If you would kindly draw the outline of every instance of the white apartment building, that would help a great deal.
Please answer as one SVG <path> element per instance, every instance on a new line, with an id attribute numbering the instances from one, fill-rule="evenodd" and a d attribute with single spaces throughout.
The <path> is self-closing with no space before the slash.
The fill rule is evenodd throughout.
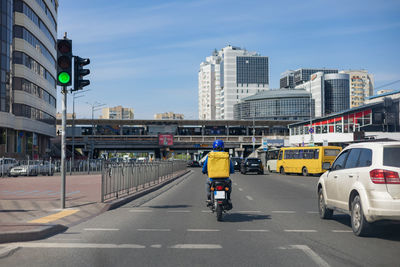
<path id="1" fill-rule="evenodd" d="M 372 96 L 374 91 L 374 78 L 373 74 L 369 74 L 367 70 L 344 70 L 339 72 L 351 75 L 350 76 L 350 102 L 351 100 L 350 106 L 351 108 L 360 106 L 365 103 L 365 98 Z"/>
<path id="2" fill-rule="evenodd" d="M 234 118 L 234 105 L 240 102 L 241 99 L 257 93 L 263 90 L 269 90 L 269 68 L 268 57 L 261 56 L 257 53 L 229 45 L 219 51 L 214 51 L 212 56 L 206 58 L 206 61 L 200 64 L 199 77 L 199 119 L 223 119 L 230 120 Z"/>

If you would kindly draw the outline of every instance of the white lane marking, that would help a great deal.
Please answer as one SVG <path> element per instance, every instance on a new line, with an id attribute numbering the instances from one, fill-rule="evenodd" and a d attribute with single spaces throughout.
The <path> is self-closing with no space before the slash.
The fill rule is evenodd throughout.
<path id="1" fill-rule="evenodd" d="M 269 230 L 259 229 L 250 230 L 249 228 L 249 230 L 245 229 L 240 229 L 236 231 L 243 232 L 269 232 Z"/>
<path id="2" fill-rule="evenodd" d="M 0 258 L 6 257 L 8 256 L 12 253 L 17 249 L 18 249 L 18 246 L 10 245 L 12 246 L 8 246 L 4 248 L 0 249 Z"/>
<path id="3" fill-rule="evenodd" d="M 152 210 L 129 210 L 129 212 L 138 212 L 149 213 L 154 211 Z"/>
<path id="4" fill-rule="evenodd" d="M 160 248 L 163 246 L 160 244 L 155 244 L 150 246 L 152 248 Z"/>
<path id="5" fill-rule="evenodd" d="M 217 232 L 221 230 L 218 229 L 187 229 L 188 232 Z"/>
<path id="6" fill-rule="evenodd" d="M 61 241 L 79 241 L 83 239 L 75 238 L 55 238 L 52 240 Z"/>
<path id="7" fill-rule="evenodd" d="M 136 244 L 113 244 L 91 243 L 56 243 L 34 242 L 18 242 L 16 243 L 10 243 L 9 245 L 18 247 L 27 248 L 135 248 L 133 249 L 140 248 L 145 248 L 145 246 Z"/>
<path id="8" fill-rule="evenodd" d="M 243 189 L 242 188 L 238 188 L 239 191 L 243 191 Z"/>
<path id="9" fill-rule="evenodd" d="M 307 211 L 308 214 L 317 214 L 320 212 L 316 211 Z"/>
<path id="10" fill-rule="evenodd" d="M 261 211 L 257 210 L 252 211 L 250 210 L 246 211 L 238 211 L 238 213 L 261 213 Z"/>
<path id="11" fill-rule="evenodd" d="M 283 231 L 288 232 L 311 232 L 309 233 L 313 232 L 317 232 L 317 230 L 301 230 L 293 229 L 295 230 L 286 229 Z"/>
<path id="12" fill-rule="evenodd" d="M 137 231 L 145 231 L 160 232 L 164 232 L 171 231 L 171 229 L 137 229 Z"/>
<path id="13" fill-rule="evenodd" d="M 171 248 L 182 249 L 221 249 L 222 247 L 221 245 L 215 244 L 176 244 L 178 245 L 171 246 Z"/>
<path id="14" fill-rule="evenodd" d="M 354 231 L 350 230 L 332 230 L 332 232 L 339 233 L 350 233 Z"/>
<path id="15" fill-rule="evenodd" d="M 189 210 L 173 210 L 169 211 L 166 212 L 170 213 L 188 213 L 192 211 Z"/>
<path id="16" fill-rule="evenodd" d="M 213 211 L 209 210 L 203 210 L 200 212 L 207 213 L 211 213 Z"/>
<path id="17" fill-rule="evenodd" d="M 246 196 L 247 199 L 252 201 L 254 199 L 250 196 Z"/>
<path id="18" fill-rule="evenodd" d="M 288 214 L 297 213 L 294 211 L 272 211 L 270 212 L 275 213 Z"/>
<path id="19" fill-rule="evenodd" d="M 119 229 L 113 228 L 84 228 L 85 231 L 119 231 Z"/>
<path id="20" fill-rule="evenodd" d="M 234 182 L 234 185 L 237 186 L 237 184 L 238 183 Z"/>
<path id="21" fill-rule="evenodd" d="M 305 245 L 291 245 L 290 247 L 292 248 L 301 250 L 315 262 L 318 266 L 325 267 L 329 267 L 330 265 L 316 253 L 309 247 Z"/>

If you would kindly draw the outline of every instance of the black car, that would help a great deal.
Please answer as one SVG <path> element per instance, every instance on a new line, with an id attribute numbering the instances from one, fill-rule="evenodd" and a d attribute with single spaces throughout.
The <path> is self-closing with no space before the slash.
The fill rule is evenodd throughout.
<path id="1" fill-rule="evenodd" d="M 231 160 L 234 166 L 234 170 L 236 171 L 236 170 L 240 171 L 241 168 L 242 158 L 238 157 L 232 157 Z"/>
<path id="2" fill-rule="evenodd" d="M 190 160 L 189 162 L 188 160 L 187 166 L 190 167 L 200 167 L 200 163 L 198 161 L 194 160 Z"/>
<path id="3" fill-rule="evenodd" d="M 263 165 L 260 159 L 256 158 L 247 158 L 242 162 L 240 172 L 243 174 L 245 174 L 249 172 L 255 172 L 259 174 L 264 174 L 264 170 Z"/>

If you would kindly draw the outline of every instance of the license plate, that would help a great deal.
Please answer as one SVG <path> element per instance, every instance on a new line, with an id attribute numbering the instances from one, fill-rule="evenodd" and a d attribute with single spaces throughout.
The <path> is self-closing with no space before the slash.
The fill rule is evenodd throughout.
<path id="1" fill-rule="evenodd" d="M 217 199 L 225 199 L 225 191 L 214 191 L 214 198 Z"/>
<path id="2" fill-rule="evenodd" d="M 252 164 L 252 166 L 258 166 L 258 164 Z"/>

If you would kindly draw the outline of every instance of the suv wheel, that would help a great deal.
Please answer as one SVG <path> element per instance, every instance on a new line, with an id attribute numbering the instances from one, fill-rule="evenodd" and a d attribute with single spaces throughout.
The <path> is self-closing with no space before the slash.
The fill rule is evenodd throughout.
<path id="1" fill-rule="evenodd" d="M 333 214 L 333 210 L 326 207 L 323 191 L 323 190 L 321 187 L 318 192 L 318 197 L 319 211 L 319 215 L 321 219 L 328 219 L 332 218 Z"/>
<path id="2" fill-rule="evenodd" d="M 285 175 L 285 172 L 284 167 L 281 166 L 280 169 L 280 173 L 281 175 Z"/>
<path id="3" fill-rule="evenodd" d="M 353 200 L 351 206 L 352 207 L 351 214 L 351 221 L 352 229 L 355 235 L 360 236 L 364 236 L 368 235 L 369 232 L 371 227 L 371 224 L 367 222 L 363 213 L 360 196 L 358 194 Z"/>
<path id="4" fill-rule="evenodd" d="M 308 171 L 306 167 L 303 167 L 302 170 L 302 175 L 304 176 L 308 176 Z"/>

